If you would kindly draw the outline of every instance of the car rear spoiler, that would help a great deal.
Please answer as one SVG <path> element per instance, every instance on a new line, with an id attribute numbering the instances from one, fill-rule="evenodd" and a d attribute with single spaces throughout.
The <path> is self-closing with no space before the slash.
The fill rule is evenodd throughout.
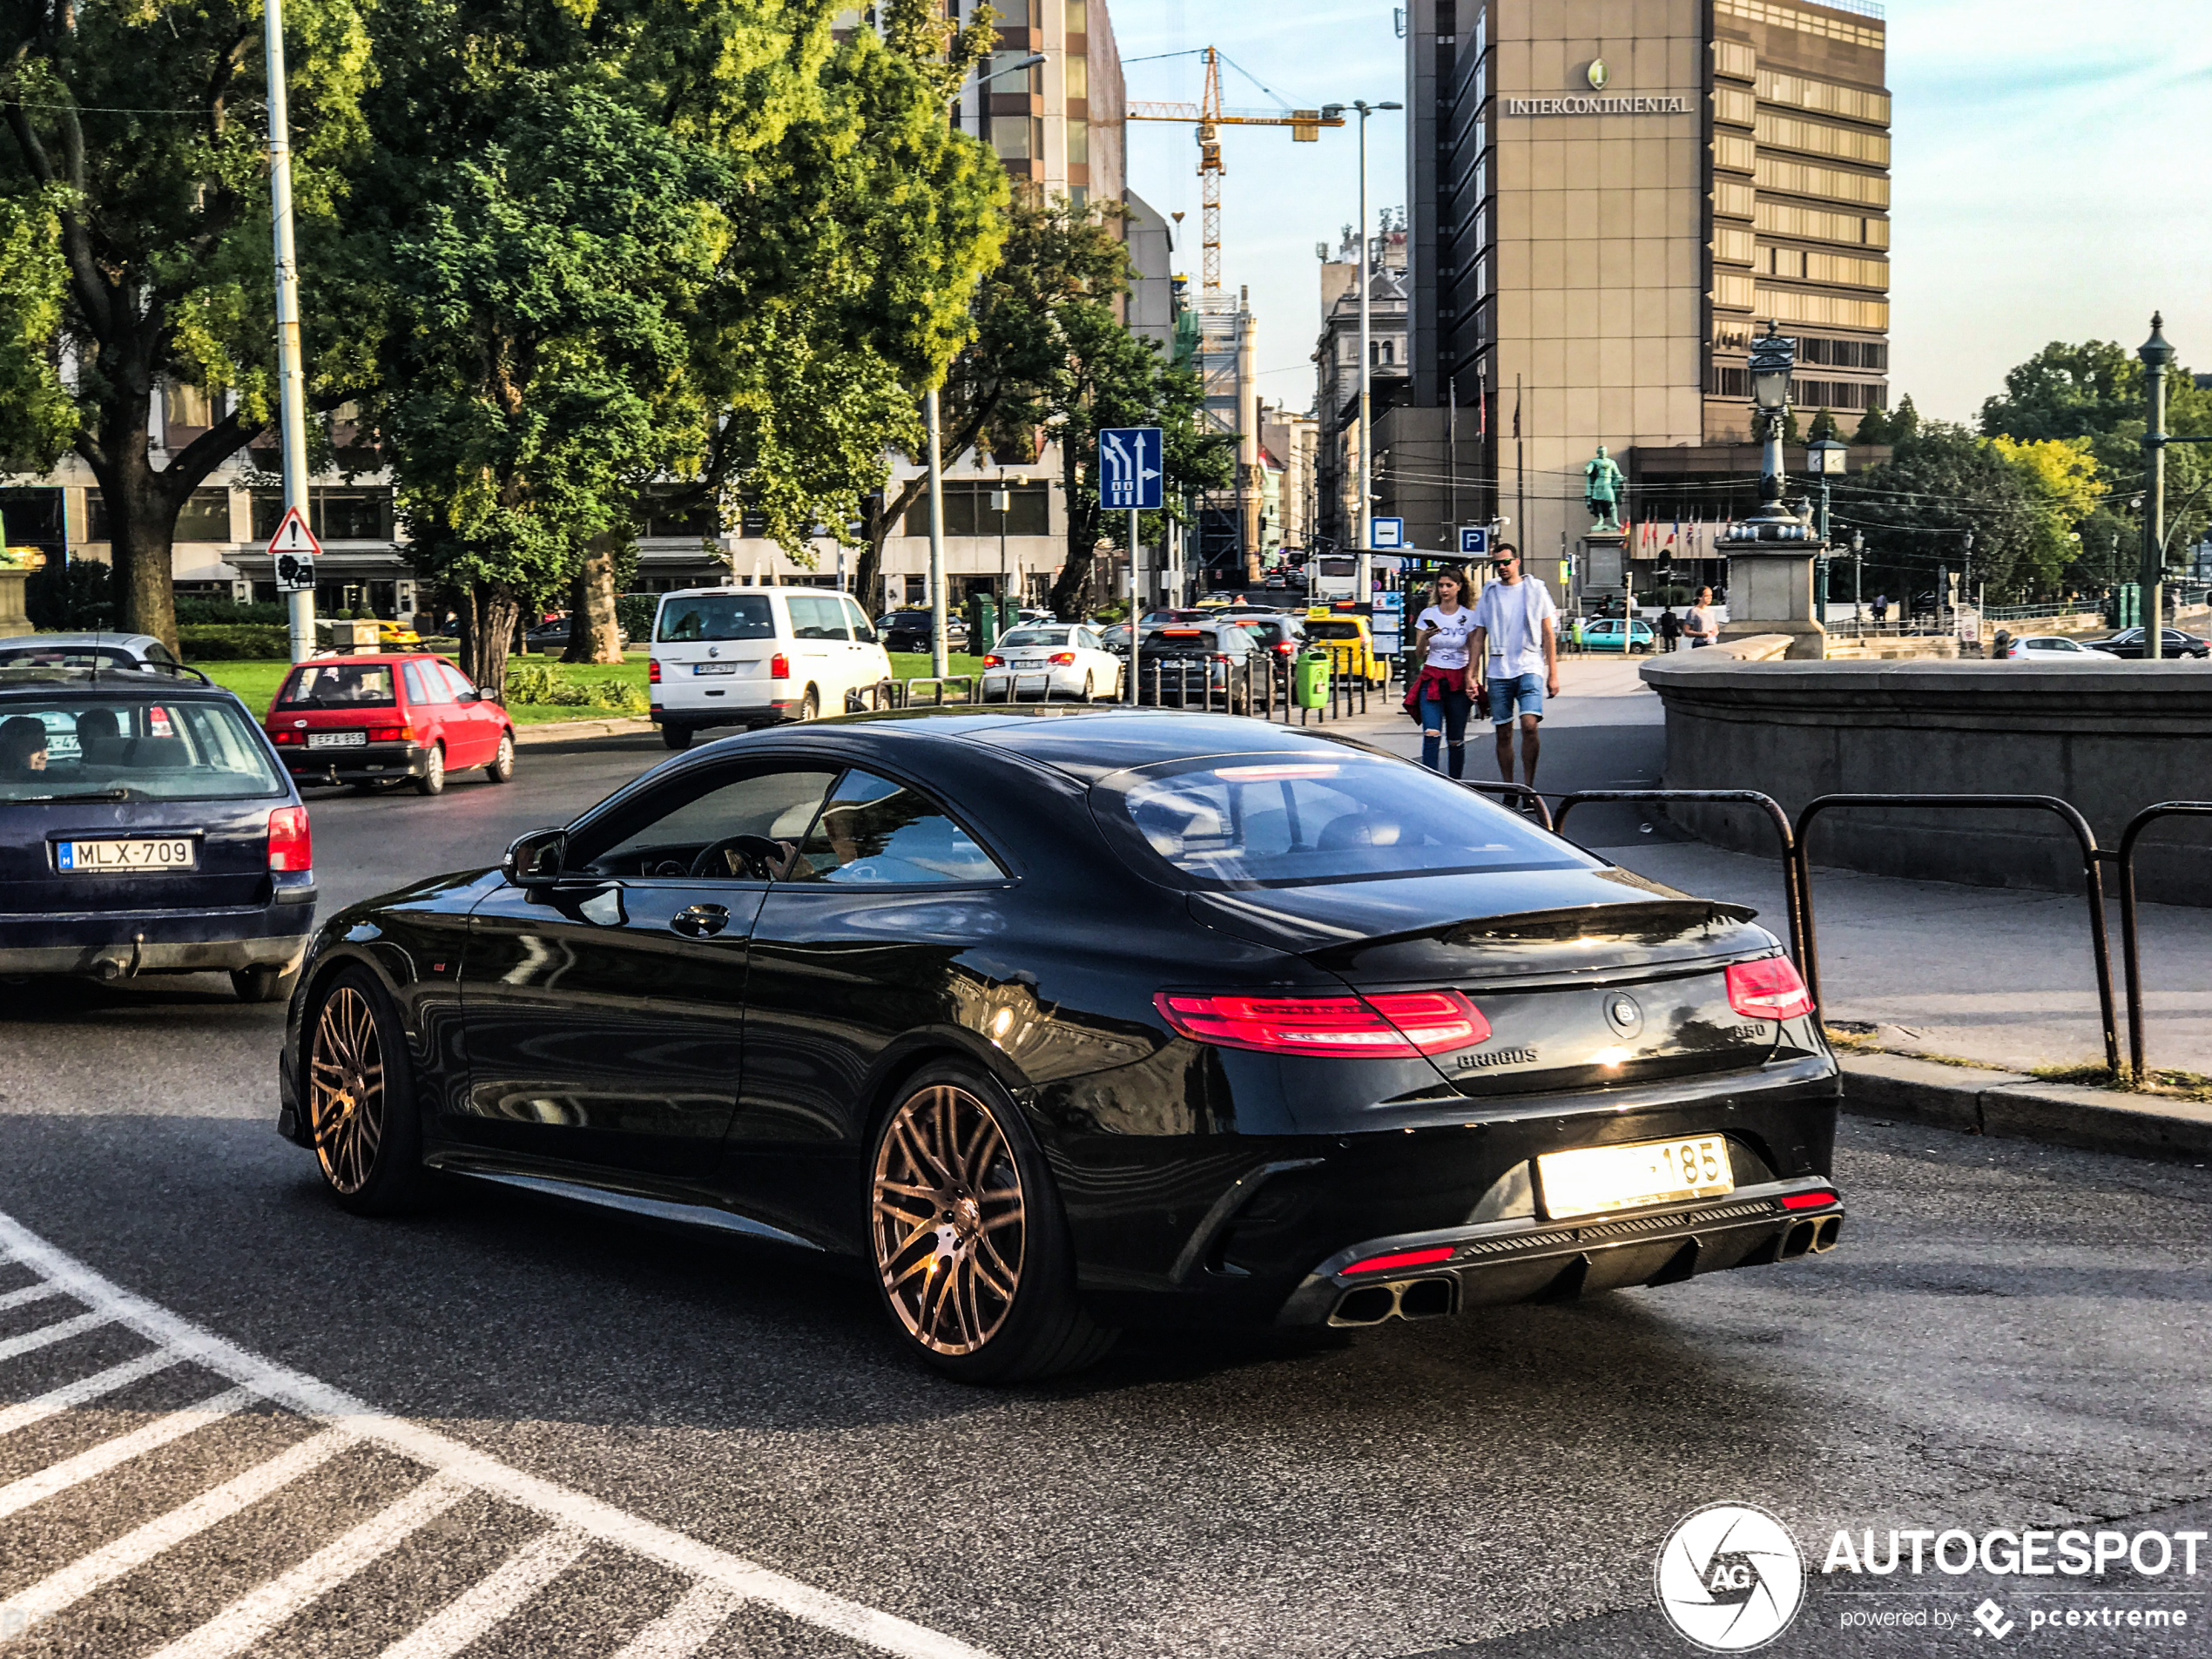
<path id="1" fill-rule="evenodd" d="M 1750 922 L 1758 913 L 1752 907 L 1716 900 L 1654 898 L 1615 904 L 1593 904 L 1463 919 L 1398 933 L 1328 944 L 1300 954 L 1319 968 L 1339 969 L 1350 966 L 1352 957 L 1393 945 L 1427 941 L 1472 950 L 1504 952 L 1524 947 L 1551 946 L 1579 940 L 1620 941 L 1646 946 L 1661 945 L 1697 931 Z"/>

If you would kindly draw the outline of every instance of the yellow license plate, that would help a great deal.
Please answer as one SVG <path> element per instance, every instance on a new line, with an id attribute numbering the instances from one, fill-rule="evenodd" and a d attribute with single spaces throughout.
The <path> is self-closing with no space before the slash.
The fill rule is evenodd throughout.
<path id="1" fill-rule="evenodd" d="M 1724 1136 L 1707 1135 L 1663 1141 L 1579 1150 L 1542 1156 L 1536 1160 L 1545 1214 L 1553 1219 L 1728 1194 L 1733 1190 L 1732 1172 Z"/>

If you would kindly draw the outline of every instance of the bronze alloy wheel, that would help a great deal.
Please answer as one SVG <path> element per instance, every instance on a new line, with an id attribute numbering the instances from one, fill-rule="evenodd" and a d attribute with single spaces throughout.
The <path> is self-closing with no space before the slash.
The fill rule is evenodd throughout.
<path id="1" fill-rule="evenodd" d="M 370 1181 L 386 1123 L 387 1091 L 382 1046 L 375 1016 L 365 995 L 352 985 L 342 984 L 322 1003 L 310 1052 L 309 1109 L 314 1145 L 326 1177 L 335 1191 L 348 1197 L 360 1194 Z"/>
<path id="2" fill-rule="evenodd" d="M 872 1183 L 872 1236 L 875 1261 L 890 1307 L 910 1335 L 931 1352 L 951 1357 L 974 1353 L 988 1343 L 1008 1319 L 1022 1283 L 1027 1233 L 1025 1197 L 1015 1154 L 991 1109 L 977 1096 L 951 1083 L 937 1083 L 917 1090 L 900 1105 L 880 1138 Z"/>

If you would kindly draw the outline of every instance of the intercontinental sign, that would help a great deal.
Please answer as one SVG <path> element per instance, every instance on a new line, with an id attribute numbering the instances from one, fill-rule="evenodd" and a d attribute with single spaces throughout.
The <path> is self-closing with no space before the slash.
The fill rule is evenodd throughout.
<path id="1" fill-rule="evenodd" d="M 1549 98 L 1504 98 L 1505 116 L 1624 115 L 1657 113 L 1691 113 L 1694 106 L 1689 96 L 1661 95 L 1657 96 L 1574 96 Z"/>

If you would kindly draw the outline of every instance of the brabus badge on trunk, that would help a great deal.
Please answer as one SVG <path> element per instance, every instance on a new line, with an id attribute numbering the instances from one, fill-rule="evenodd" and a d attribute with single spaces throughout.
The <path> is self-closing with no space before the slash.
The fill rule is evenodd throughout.
<path id="1" fill-rule="evenodd" d="M 1637 1001 L 1625 993 L 1613 993 L 1607 997 L 1604 1008 L 1606 1018 L 1614 1029 L 1623 1037 L 1632 1037 L 1639 1034 L 1643 1023 L 1643 1013 Z"/>

